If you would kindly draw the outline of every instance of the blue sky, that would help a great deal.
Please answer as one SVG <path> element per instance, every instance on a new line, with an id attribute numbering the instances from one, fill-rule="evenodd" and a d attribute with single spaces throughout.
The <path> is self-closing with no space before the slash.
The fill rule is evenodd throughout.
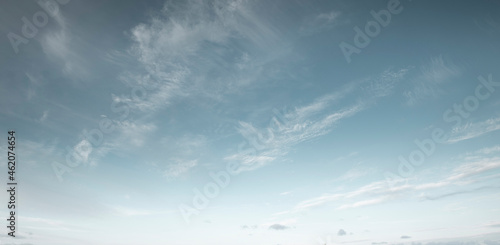
<path id="1" fill-rule="evenodd" d="M 500 4 L 495 1 L 284 1 L 198 1 L 115 1 L 44 0 L 38 1 L 3 1 L 0 5 L 0 64 L 0 125 L 6 137 L 8 130 L 17 130 L 18 223 L 16 239 L 7 236 L 6 227 L 0 238 L 1 244 L 260 244 L 264 245 L 375 244 L 500 244 L 500 184 L 500 81 L 498 71 L 500 52 Z M 7 156 L 7 140 L 0 141 L 0 149 Z M 7 219 L 7 205 L 2 205 L 1 219 Z M 0 165 L 7 172 L 6 156 Z M 3 184 L 7 182 L 7 173 L 0 175 Z M 2 195 L 0 202 L 7 203 L 8 195 Z"/>

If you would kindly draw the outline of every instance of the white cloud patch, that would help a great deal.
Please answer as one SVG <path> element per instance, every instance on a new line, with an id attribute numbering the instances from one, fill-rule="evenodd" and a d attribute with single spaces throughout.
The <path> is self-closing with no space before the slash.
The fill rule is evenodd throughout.
<path id="1" fill-rule="evenodd" d="M 466 140 L 475 138 L 491 132 L 496 131 L 500 129 L 500 118 L 493 118 L 482 122 L 472 123 L 457 127 L 453 128 L 453 129 L 447 142 L 450 143 L 455 143 Z"/>
<path id="2" fill-rule="evenodd" d="M 331 11 L 322 13 L 312 16 L 306 18 L 299 29 L 299 34 L 306 36 L 314 34 L 320 32 L 327 31 L 340 24 L 345 23 L 345 21 L 340 21 L 339 18 L 342 14 L 338 11 Z"/>
<path id="3" fill-rule="evenodd" d="M 122 142 L 127 142 L 127 145 L 134 147 L 141 147 L 144 145 L 149 134 L 153 132 L 157 129 L 156 125 L 152 123 L 141 123 L 135 122 L 125 121 L 123 122 L 118 122 L 117 127 L 121 132 L 121 138 L 118 140 Z"/>
<path id="4" fill-rule="evenodd" d="M 123 216 L 137 216 L 150 215 L 153 213 L 147 210 L 136 209 L 119 206 L 117 206 L 112 208 L 116 214 L 116 215 Z"/>
<path id="5" fill-rule="evenodd" d="M 177 160 L 176 163 L 170 164 L 167 167 L 163 175 L 169 179 L 174 179 L 183 174 L 187 172 L 192 168 L 196 166 L 198 161 L 196 160 L 187 161 L 183 161 Z"/>
<path id="6" fill-rule="evenodd" d="M 44 110 L 41 116 L 38 120 L 38 121 L 42 123 L 46 121 L 49 115 L 49 111 L 48 110 Z"/>
<path id="7" fill-rule="evenodd" d="M 361 177 L 369 175 L 374 173 L 377 171 L 373 168 L 363 167 L 355 167 L 349 170 L 338 178 L 337 177 L 336 181 L 350 181 L 361 178 Z"/>
<path id="8" fill-rule="evenodd" d="M 462 73 L 459 67 L 455 65 L 451 62 L 446 60 L 441 56 L 439 56 L 431 59 L 430 63 L 421 67 L 421 74 L 412 81 L 413 85 L 413 88 L 403 93 L 406 98 L 406 104 L 411 106 L 416 105 L 428 99 L 435 98 L 444 93 L 442 89 L 442 85 L 451 81 L 455 78 L 459 77 Z"/>
<path id="9" fill-rule="evenodd" d="M 81 140 L 74 146 L 74 150 L 82 163 L 88 164 L 91 166 L 97 166 L 101 158 L 110 152 L 113 152 L 121 154 L 142 148 L 146 145 L 153 132 L 157 131 L 157 126 L 152 123 L 143 123 L 127 121 L 115 121 L 113 122 L 115 129 L 118 133 L 116 136 L 111 136 L 100 131 L 94 130 L 83 130 L 80 136 Z"/>
<path id="10" fill-rule="evenodd" d="M 292 191 L 285 191 L 287 192 L 283 192 L 278 195 L 281 195 L 283 196 L 288 195 L 292 193 Z"/>
<path id="11" fill-rule="evenodd" d="M 208 142 L 206 137 L 201 135 L 195 135 L 187 134 L 177 138 L 171 137 L 165 137 L 160 140 L 160 146 L 165 152 L 166 157 L 162 160 L 154 162 L 158 168 L 168 180 L 173 180 L 185 175 L 192 169 L 200 164 L 199 159 L 205 159 L 204 157 L 207 153 Z"/>
<path id="12" fill-rule="evenodd" d="M 486 158 L 471 162 L 466 163 L 461 165 L 453 170 L 452 174 L 448 178 L 449 181 L 459 180 L 470 176 L 475 175 L 491 170 L 495 169 L 500 168 L 500 157 L 494 157 L 492 158 Z"/>
<path id="13" fill-rule="evenodd" d="M 339 191 L 332 193 L 326 193 L 299 203 L 289 210 L 278 213 L 276 215 L 292 214 L 328 205 L 335 207 L 340 210 L 375 205 L 403 198 L 413 198 L 419 200 L 435 200 L 450 196 L 475 192 L 480 191 L 496 191 L 499 187 L 490 183 L 489 180 L 499 177 L 496 171 L 500 168 L 499 146 L 493 146 L 464 154 L 457 159 L 461 163 L 450 170 L 445 170 L 443 176 L 436 180 L 431 180 L 423 181 L 423 176 L 416 176 L 406 183 L 395 186 L 391 188 L 388 182 L 384 181 L 378 181 L 370 183 L 349 191 Z"/>
<path id="14" fill-rule="evenodd" d="M 320 97 L 310 104 L 298 107 L 291 111 L 283 114 L 279 113 L 271 120 L 272 124 L 268 128 L 260 129 L 247 122 L 239 122 L 238 132 L 247 140 L 239 146 L 239 152 L 225 157 L 226 161 L 235 161 L 241 164 L 239 171 L 249 171 L 257 169 L 270 163 L 277 159 L 286 155 L 292 147 L 298 144 L 326 134 L 330 133 L 335 126 L 343 120 L 353 116 L 369 107 L 375 99 L 389 95 L 395 84 L 405 76 L 407 69 L 403 69 L 398 71 L 386 70 L 380 75 L 373 78 L 349 83 L 341 88 L 336 92 Z M 366 93 L 363 98 L 343 108 L 332 111 L 332 107 L 341 100 L 360 91 Z M 380 90 L 379 87 L 365 86 L 371 82 L 378 84 L 384 83 L 389 85 Z"/>
<path id="15" fill-rule="evenodd" d="M 268 63 L 283 55 L 284 40 L 280 39 L 279 30 L 254 11 L 251 2 L 237 0 L 231 1 L 217 1 L 209 2 L 198 0 L 191 0 L 186 2 L 168 1 L 160 13 L 151 17 L 148 23 L 143 23 L 136 26 L 129 32 L 134 44 L 129 52 L 138 59 L 139 67 L 144 73 L 132 72 L 125 72 L 119 78 L 130 87 L 141 86 L 148 90 L 148 95 L 140 102 L 131 105 L 142 112 L 152 112 L 169 105 L 174 99 L 189 96 L 201 96 L 205 98 L 220 99 L 222 94 L 239 92 L 241 87 L 246 87 L 258 81 L 257 77 L 268 67 Z M 241 47 L 235 48 L 235 42 L 244 40 L 248 45 Z M 123 102 L 130 101 L 129 97 L 119 96 L 118 100 Z"/>
<path id="16" fill-rule="evenodd" d="M 60 29 L 56 31 L 48 32 L 41 38 L 41 45 L 44 52 L 47 56 L 60 64 L 62 68 L 62 72 L 68 77 L 77 82 L 89 77 L 90 73 L 88 70 L 86 62 L 78 52 L 78 45 L 82 44 L 81 40 L 71 32 L 68 22 L 62 14 L 62 11 L 58 11 L 51 17 L 55 19 L 58 24 Z"/>
<path id="17" fill-rule="evenodd" d="M 243 165 L 240 171 L 248 171 L 257 169 L 270 163 L 280 157 L 286 155 L 291 147 L 300 143 L 328 133 L 334 125 L 343 119 L 354 115 L 363 109 L 363 105 L 355 105 L 329 114 L 315 121 L 306 118 L 305 115 L 309 113 L 311 109 L 317 106 L 307 106 L 309 109 L 297 108 L 294 112 L 284 115 L 287 121 L 280 123 L 278 128 L 274 129 L 270 128 L 260 130 L 248 123 L 244 122 L 240 122 L 239 131 L 243 137 L 247 139 L 249 143 L 245 147 L 255 154 L 250 154 L 245 150 L 226 157 L 225 160 L 230 161 L 236 161 Z"/>
<path id="18" fill-rule="evenodd" d="M 369 95 L 375 97 L 373 98 L 384 97 L 393 94 L 394 90 L 396 86 L 405 76 L 412 68 L 406 68 L 395 71 L 392 69 L 388 69 L 378 76 L 374 78 L 369 79 L 366 86 L 362 87 Z"/>
<path id="19" fill-rule="evenodd" d="M 93 148 L 90 142 L 86 140 L 82 140 L 77 144 L 76 144 L 74 148 L 76 149 L 78 153 L 77 153 L 81 158 L 84 163 L 87 163 L 89 160 L 89 156 L 91 153 Z"/>
<path id="20" fill-rule="evenodd" d="M 378 198 L 366 200 L 360 201 L 350 204 L 346 204 L 339 207 L 336 209 L 344 209 L 360 207 L 372 205 L 378 204 L 383 202 L 387 199 L 384 197 L 380 197 L 382 198 Z"/>

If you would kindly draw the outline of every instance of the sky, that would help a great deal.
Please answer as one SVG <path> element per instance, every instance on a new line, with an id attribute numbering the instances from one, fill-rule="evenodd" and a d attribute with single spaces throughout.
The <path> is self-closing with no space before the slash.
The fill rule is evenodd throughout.
<path id="1" fill-rule="evenodd" d="M 3 222 L 0 244 L 74 245 L 87 244 L 105 245 L 146 244 L 204 245 L 445 244 L 500 244 L 500 73 L 500 1 L 362 0 L 277 0 L 273 1 L 227 0 L 175 0 L 119 1 L 46 0 L 28 1 L 4 0 L 0 4 L 0 120 L 1 184 L 8 189 L 8 131 L 16 131 L 16 238 L 8 236 L 9 192 L 0 196 L 0 216 Z"/>

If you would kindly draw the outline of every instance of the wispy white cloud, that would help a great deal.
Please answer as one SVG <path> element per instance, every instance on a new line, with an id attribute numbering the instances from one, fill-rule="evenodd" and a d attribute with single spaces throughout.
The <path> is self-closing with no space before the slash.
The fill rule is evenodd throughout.
<path id="1" fill-rule="evenodd" d="M 127 142 L 127 145 L 131 145 L 133 147 L 140 147 L 144 145 L 149 134 L 155 131 L 158 127 L 153 123 L 143 123 L 127 121 L 117 122 L 117 129 L 121 131 L 121 137 L 119 140 L 122 142 Z"/>
<path id="2" fill-rule="evenodd" d="M 274 60 L 286 55 L 285 40 L 281 39 L 279 31 L 276 27 L 254 9 L 254 3 L 246 1 L 217 1 L 209 2 L 198 0 L 192 0 L 185 2 L 167 1 L 161 11 L 151 15 L 147 22 L 139 24 L 132 28 L 128 34 L 132 42 L 131 48 L 126 52 L 111 50 L 103 58 L 114 65 L 124 66 L 135 64 L 133 68 L 119 75 L 118 79 L 135 93 L 135 97 L 128 94 L 121 95 L 113 94 L 112 98 L 115 103 L 125 103 L 130 110 L 130 114 L 144 122 L 155 117 L 157 112 L 173 105 L 187 101 L 191 103 L 205 103 L 201 101 L 221 101 L 226 94 L 241 93 L 241 88 L 250 86 L 263 80 L 259 78 Z M 195 156 L 189 156 L 184 150 L 180 150 L 164 162 L 172 168 L 179 162 L 189 163 L 199 158 Z M 118 147 L 127 138 L 137 145 L 141 145 L 145 136 L 131 137 L 131 132 L 135 130 L 121 130 L 120 140 L 111 142 L 110 147 Z M 244 39 L 245 45 L 241 46 L 234 44 Z M 183 139 L 171 138 L 170 142 L 179 142 Z M 160 166 L 159 160 L 150 160 Z M 179 146 L 169 144 L 168 148 Z"/>
<path id="3" fill-rule="evenodd" d="M 397 85 L 413 67 L 409 67 L 398 70 L 388 69 L 381 73 L 379 76 L 367 79 L 366 85 L 363 86 L 363 88 L 368 95 L 376 98 L 383 97 L 393 94 L 394 90 Z"/>
<path id="4" fill-rule="evenodd" d="M 466 154 L 469 155 L 488 155 L 500 152 L 500 145 L 496 146 L 495 146 L 483 148 L 472 153 Z"/>
<path id="5" fill-rule="evenodd" d="M 475 123 L 471 123 L 461 126 L 453 128 L 447 143 L 455 143 L 466 140 L 482 136 L 483 135 L 500 129 L 500 118 L 494 118 L 484 121 Z"/>
<path id="6" fill-rule="evenodd" d="M 263 130 L 259 130 L 249 123 L 244 122 L 240 122 L 239 132 L 246 138 L 249 139 L 250 147 L 254 147 L 255 154 L 248 154 L 248 152 L 241 152 L 225 157 L 226 161 L 235 161 L 240 162 L 243 166 L 239 171 L 248 171 L 257 169 L 287 154 L 291 147 L 300 143 L 328 133 L 334 125 L 343 119 L 350 117 L 354 115 L 363 109 L 363 105 L 358 104 L 345 108 L 327 115 L 315 121 L 308 119 L 305 115 L 318 106 L 307 106 L 307 109 L 302 108 L 298 108 L 293 112 L 284 116 L 289 120 L 280 126 L 276 131 L 270 128 Z"/>
<path id="7" fill-rule="evenodd" d="M 126 154 L 130 152 L 144 147 L 153 133 L 157 130 L 157 126 L 153 123 L 144 123 L 128 121 L 121 121 L 115 120 L 113 123 L 114 130 L 118 133 L 114 135 L 105 134 L 99 131 L 101 135 L 91 130 L 83 130 L 80 136 L 81 140 L 76 144 L 74 145 L 73 149 L 77 154 L 81 163 L 91 166 L 97 166 L 103 157 L 104 157 L 110 152 L 118 153 L 120 155 Z"/>
<path id="8" fill-rule="evenodd" d="M 500 168 L 500 159 L 497 155 L 500 151 L 498 145 L 493 147 L 488 147 L 472 152 L 467 153 L 459 157 L 457 161 L 463 162 L 454 168 L 444 177 L 437 181 L 418 184 L 414 186 L 414 190 L 423 190 L 439 188 L 461 184 L 473 184 L 489 179 L 479 176 L 483 173 L 487 173 L 492 170 Z"/>
<path id="9" fill-rule="evenodd" d="M 436 84 L 448 82 L 452 79 L 460 75 L 461 73 L 460 69 L 452 63 L 443 59 L 442 55 L 432 58 L 430 64 L 421 68 L 423 80 Z"/>
<path id="10" fill-rule="evenodd" d="M 308 209 L 326 204 L 326 203 L 338 200 L 344 196 L 341 194 L 324 194 L 322 196 L 303 201 L 298 204 L 293 208 L 292 212 L 299 212 Z"/>
<path id="11" fill-rule="evenodd" d="M 156 71 L 152 74 L 142 75 L 144 74 L 135 74 L 128 72 L 121 75 L 120 80 L 124 82 L 135 94 L 135 98 L 129 95 L 112 95 L 113 100 L 117 103 L 126 103 L 133 111 L 150 113 L 170 105 L 174 99 L 181 97 L 186 96 L 187 92 L 182 89 L 183 84 L 190 72 L 186 67 L 179 67 L 171 71 L 166 71 L 160 70 Z"/>
<path id="12" fill-rule="evenodd" d="M 333 93 L 323 96 L 306 105 L 298 107 L 282 116 L 282 122 L 275 123 L 275 127 L 270 127 L 262 129 L 258 129 L 250 123 L 244 122 L 239 122 L 239 132 L 247 141 L 245 148 L 248 150 L 241 150 L 237 153 L 224 157 L 228 161 L 238 161 L 242 166 L 238 171 L 249 171 L 257 169 L 270 163 L 277 159 L 286 155 L 292 147 L 298 144 L 329 133 L 343 120 L 353 116 L 362 111 L 370 107 L 376 99 L 389 95 L 395 84 L 403 78 L 408 70 L 406 69 L 395 71 L 388 69 L 381 74 L 372 78 L 348 83 L 337 91 Z M 346 98 L 358 96 L 358 93 L 364 93 L 363 98 L 340 109 L 332 110 L 338 102 Z M 366 86 L 366 84 L 375 84 L 380 84 L 380 86 Z M 380 88 L 381 84 L 387 84 L 381 90 Z"/>
<path id="13" fill-rule="evenodd" d="M 168 165 L 166 171 L 165 169 L 164 175 L 169 179 L 174 179 L 178 177 L 178 176 L 187 172 L 192 168 L 196 166 L 198 161 L 196 160 L 187 161 L 183 161 L 177 160 L 177 162 L 176 163 L 172 163 Z"/>
<path id="14" fill-rule="evenodd" d="M 319 13 L 319 14 L 307 17 L 303 22 L 299 29 L 299 33 L 306 36 L 309 35 L 324 31 L 327 31 L 336 26 L 343 23 L 346 23 L 346 21 L 342 21 L 338 18 L 342 15 L 340 11 L 331 11 L 329 12 Z"/>
<path id="15" fill-rule="evenodd" d="M 32 100 L 35 96 L 36 95 L 36 91 L 42 86 L 42 82 L 40 78 L 39 77 L 29 73 L 25 73 L 26 76 L 30 82 L 30 86 L 28 87 L 26 91 L 27 95 L 27 99 L 28 101 Z"/>
<path id="16" fill-rule="evenodd" d="M 80 53 L 78 53 L 78 45 L 81 45 L 81 41 L 78 36 L 74 35 L 71 31 L 69 24 L 65 17 L 62 15 L 62 11 L 55 11 L 52 17 L 55 19 L 59 26 L 59 30 L 47 31 L 41 39 L 41 45 L 44 52 L 47 56 L 60 64 L 63 72 L 67 77 L 75 81 L 80 81 L 89 77 L 90 74 L 87 63 Z"/>
<path id="17" fill-rule="evenodd" d="M 176 211 L 172 210 L 162 210 L 144 209 L 140 208 L 130 207 L 115 205 L 108 205 L 110 211 L 113 215 L 122 216 L 140 216 L 157 215 L 174 213 Z"/>
<path id="18" fill-rule="evenodd" d="M 114 207 L 114 209 L 119 215 L 126 216 L 137 216 L 150 215 L 153 213 L 147 210 L 134 209 L 122 207 Z"/>
<path id="19" fill-rule="evenodd" d="M 354 208 L 378 204 L 383 202 L 387 200 L 386 199 L 385 197 L 382 197 L 378 198 L 372 199 L 360 201 L 350 204 L 346 204 L 339 207 L 337 209 L 341 210 L 342 209 Z"/>
<path id="20" fill-rule="evenodd" d="M 168 180 L 173 180 L 185 175 L 192 169 L 199 165 L 200 165 L 200 159 L 206 159 L 204 157 L 207 152 L 208 142 L 206 137 L 202 135 L 195 135 L 187 134 L 180 137 L 165 137 L 160 140 L 161 148 L 164 148 L 167 156 L 165 159 L 160 160 L 155 163 L 159 169 Z"/>
<path id="21" fill-rule="evenodd" d="M 148 95 L 139 103 L 131 104 L 141 111 L 148 112 L 154 111 L 169 105 L 173 100 L 187 96 L 201 96 L 213 99 L 219 99 L 222 94 L 239 92 L 241 87 L 248 86 L 259 80 L 257 78 L 265 68 L 267 63 L 271 62 L 281 55 L 279 51 L 286 41 L 281 39 L 278 29 L 253 10 L 252 2 L 235 0 L 227 2 L 223 1 L 208 2 L 197 0 L 192 0 L 185 3 L 170 1 L 166 3 L 160 14 L 151 17 L 149 22 L 137 25 L 129 32 L 134 44 L 129 52 L 138 60 L 142 73 L 132 72 L 123 73 L 120 79 L 130 87 L 141 86 L 148 89 Z M 251 47 L 234 49 L 233 45 L 236 40 L 245 40 Z M 125 102 L 131 99 L 127 97 L 114 98 Z M 121 56 L 113 53 L 112 57 Z"/>
<path id="22" fill-rule="evenodd" d="M 310 104 L 295 108 L 294 115 L 298 120 L 303 120 L 315 115 L 319 113 L 323 113 L 325 109 L 327 109 L 341 100 L 345 98 L 350 95 L 359 88 L 361 82 L 355 81 L 347 84 L 342 87 L 338 90 L 334 92 L 321 97 L 315 100 Z"/>
<path id="23" fill-rule="evenodd" d="M 395 196 L 411 188 L 409 185 L 401 186 L 391 190 L 387 188 L 387 183 L 384 181 L 377 181 L 360 187 L 352 191 L 328 194 L 324 194 L 318 197 L 303 201 L 294 206 L 290 211 L 283 213 L 295 213 L 304 211 L 313 208 L 323 206 L 330 203 L 344 203 L 337 207 L 337 209 L 342 209 L 353 208 L 377 204 L 390 200 Z M 374 198 L 366 199 L 366 196 L 377 196 Z"/>
<path id="24" fill-rule="evenodd" d="M 413 86 L 409 91 L 404 92 L 404 96 L 406 97 L 406 104 L 412 106 L 420 103 L 431 98 L 435 98 L 444 93 L 441 87 L 444 84 L 449 82 L 458 77 L 462 74 L 460 68 L 451 62 L 446 60 L 442 56 L 438 56 L 432 58 L 428 65 L 421 66 L 421 74 L 412 80 Z"/>
<path id="25" fill-rule="evenodd" d="M 49 111 L 48 110 L 44 110 L 41 116 L 38 120 L 38 121 L 43 123 L 46 119 L 47 120 L 49 113 Z"/>
<path id="26" fill-rule="evenodd" d="M 131 30 L 130 36 L 134 43 L 130 53 L 137 58 L 144 73 L 130 72 L 123 73 L 119 79 L 132 88 L 139 86 L 145 88 L 146 95 L 140 100 L 125 96 L 113 96 L 113 101 L 127 103 L 131 109 L 139 113 L 151 113 L 170 105 L 177 99 L 199 95 L 219 99 L 221 94 L 236 92 L 242 87 L 249 86 L 258 80 L 255 76 L 271 62 L 282 55 L 279 51 L 286 41 L 281 39 L 279 29 L 262 18 L 253 10 L 252 4 L 244 1 L 216 2 L 209 4 L 203 1 L 194 0 L 185 5 L 168 1 L 160 15 L 152 17 L 148 23 L 139 24 Z M 259 168 L 287 154 L 292 146 L 328 133 L 341 120 L 352 116 L 367 107 L 362 101 L 331 112 L 331 106 L 355 90 L 359 91 L 360 83 L 350 83 L 339 91 L 323 97 L 308 105 L 297 108 L 293 112 L 286 115 L 287 123 L 280 126 L 279 131 L 271 132 L 267 129 L 258 129 L 248 122 L 239 122 L 239 132 L 246 137 L 257 139 L 249 143 L 259 151 L 253 155 L 237 153 L 227 156 L 224 160 L 241 162 L 244 167 L 240 171 L 247 171 Z M 408 69 L 394 71 L 390 69 L 370 80 L 371 84 L 362 89 L 373 98 L 387 96 L 398 81 L 404 76 Z M 338 11 L 317 15 L 316 20 L 324 23 L 333 24 L 338 16 Z M 231 47 L 231 42 L 244 38 L 252 48 L 234 51 Z M 205 82 L 207 74 L 229 74 L 230 80 L 223 77 L 216 77 L 210 82 Z M 198 158 L 182 158 L 181 162 L 190 162 Z M 261 143 L 264 134 L 273 138 Z M 228 57 L 236 57 L 235 62 L 227 62 Z M 110 54 L 113 61 L 120 55 Z M 226 52 L 231 49 L 231 56 Z M 222 68 L 224 72 L 216 72 Z M 208 63 L 203 60 L 215 61 Z"/>
<path id="27" fill-rule="evenodd" d="M 500 168 L 500 156 L 497 155 L 500 151 L 498 146 L 494 146 L 467 153 L 461 156 L 456 160 L 462 163 L 450 170 L 446 170 L 442 177 L 437 180 L 432 180 L 422 181 L 422 177 L 415 177 L 411 182 L 390 188 L 386 181 L 377 181 L 370 183 L 349 191 L 340 191 L 324 194 L 301 202 L 297 204 L 289 210 L 278 213 L 276 215 L 292 214 L 323 206 L 330 205 L 337 206 L 336 209 L 345 209 L 362 207 L 380 204 L 394 200 L 404 198 L 412 198 L 428 200 L 434 200 L 448 196 L 469 193 L 484 190 L 497 190 L 499 186 L 492 186 L 487 182 L 490 178 L 483 176 L 497 176 L 494 172 Z M 440 190 L 434 194 L 433 190 Z"/>
<path id="28" fill-rule="evenodd" d="M 427 200 L 436 200 L 447 197 L 459 195 L 473 193 L 477 193 L 483 191 L 495 191 L 500 190 L 500 186 L 481 186 L 481 187 L 466 189 L 448 191 L 445 193 L 436 194 L 428 195 L 422 195 L 423 198 Z"/>
<path id="29" fill-rule="evenodd" d="M 447 178 L 447 180 L 452 181 L 459 180 L 470 176 L 475 175 L 491 170 L 495 169 L 500 168 L 500 158 L 496 157 L 497 158 L 493 157 L 494 158 L 487 158 L 479 160 L 480 161 L 469 162 L 465 164 L 461 165 L 455 169 L 453 171 L 452 175 Z"/>
<path id="30" fill-rule="evenodd" d="M 105 53 L 102 57 L 106 62 L 114 65 L 120 67 L 128 67 L 133 64 L 136 64 L 136 60 L 134 56 L 133 56 L 128 52 L 123 52 L 116 50 L 110 50 Z"/>
<path id="31" fill-rule="evenodd" d="M 351 181 L 359 178 L 365 176 L 375 173 L 377 171 L 373 168 L 363 167 L 355 167 L 349 170 L 338 178 L 337 177 L 336 181 Z"/>
<path id="32" fill-rule="evenodd" d="M 280 195 L 285 196 L 283 195 L 288 195 L 292 193 L 291 191 L 288 191 L 280 193 Z"/>

